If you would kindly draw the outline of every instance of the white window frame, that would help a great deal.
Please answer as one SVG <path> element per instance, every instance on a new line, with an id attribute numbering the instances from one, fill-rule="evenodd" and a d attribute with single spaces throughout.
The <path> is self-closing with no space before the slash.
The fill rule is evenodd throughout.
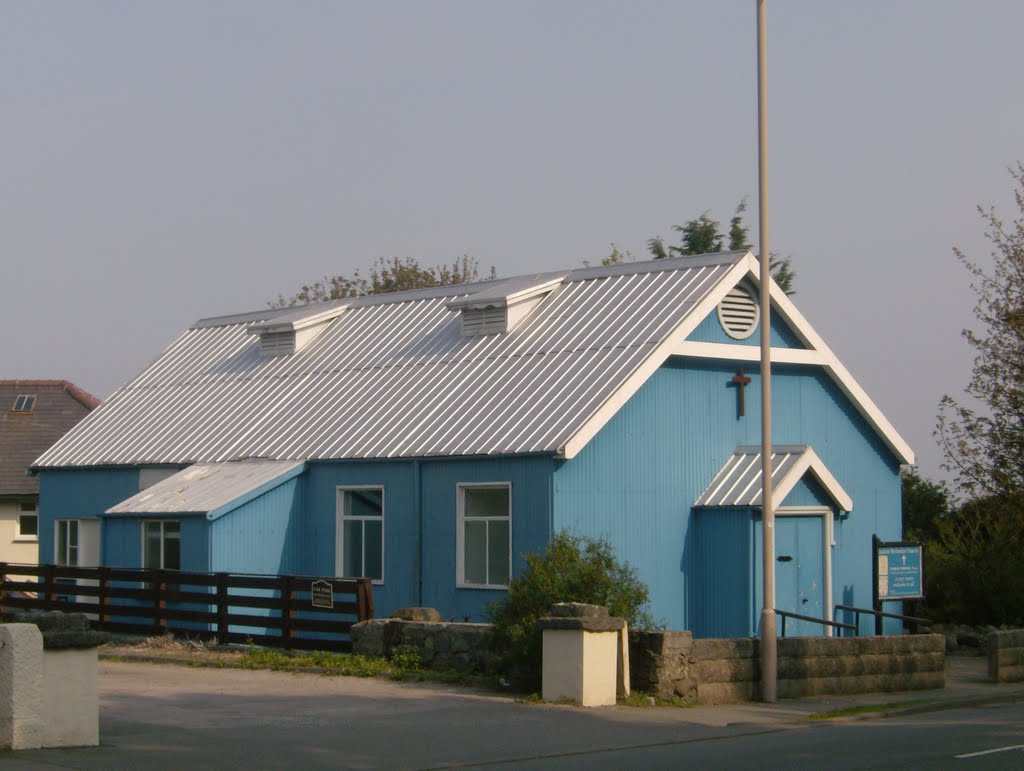
<path id="1" fill-rule="evenodd" d="M 457 523 L 456 544 L 457 569 L 456 584 L 457 588 L 476 589 L 507 590 L 512 577 L 512 549 L 513 533 L 512 520 L 513 502 L 511 481 L 457 483 Z M 508 514 L 503 517 L 474 517 L 473 520 L 489 522 L 496 521 L 508 521 L 508 561 L 509 571 L 508 580 L 503 584 L 480 584 L 467 582 L 465 576 L 465 527 L 466 523 L 465 510 L 465 490 L 481 488 L 505 488 L 508 492 Z M 489 557 L 489 550 L 485 548 L 485 557 Z M 487 533 L 489 538 L 490 530 L 488 526 Z M 485 572 L 489 574 L 489 568 Z"/>
<path id="2" fill-rule="evenodd" d="M 79 564 L 81 553 L 81 534 L 78 519 L 56 519 L 55 523 L 54 536 L 54 564 L 77 568 Z M 70 529 L 74 525 L 74 540 L 75 560 L 72 564 L 68 558 L 71 547 Z M 61 555 L 60 542 L 60 529 L 67 529 L 67 535 L 65 542 L 65 553 Z"/>
<path id="3" fill-rule="evenodd" d="M 16 521 L 16 534 L 14 540 L 16 542 L 38 542 L 39 514 L 38 507 L 38 503 L 33 501 L 19 501 L 18 515 Z M 36 522 L 36 534 L 24 534 L 22 531 L 22 517 L 31 516 L 35 518 Z M 33 505 L 33 509 L 24 509 L 25 504 Z"/>
<path id="4" fill-rule="evenodd" d="M 140 543 L 141 549 L 140 554 L 141 558 L 140 562 L 143 569 L 164 569 L 181 570 L 181 520 L 143 520 L 140 529 Z M 146 555 L 146 525 L 160 524 L 160 565 L 153 567 L 145 565 Z M 179 566 L 176 568 L 166 568 L 165 563 L 166 559 L 165 550 L 167 538 L 165 528 L 167 524 L 176 524 L 178 528 L 177 538 L 179 543 Z"/>
<path id="5" fill-rule="evenodd" d="M 386 576 L 386 493 L 385 486 L 380 484 L 372 485 L 354 485 L 338 486 L 336 490 L 335 575 L 350 577 L 369 577 L 367 576 L 346 576 L 344 569 L 344 521 L 358 521 L 362 522 L 379 520 L 381 525 L 381 553 L 380 557 L 381 571 L 381 578 L 371 578 L 372 585 L 384 585 Z M 368 490 L 380 491 L 381 496 L 381 517 L 359 516 L 346 517 L 344 511 L 344 498 L 347 493 Z M 362 562 L 364 575 L 366 562 L 365 555 L 366 544 L 364 523 L 362 530 Z"/>

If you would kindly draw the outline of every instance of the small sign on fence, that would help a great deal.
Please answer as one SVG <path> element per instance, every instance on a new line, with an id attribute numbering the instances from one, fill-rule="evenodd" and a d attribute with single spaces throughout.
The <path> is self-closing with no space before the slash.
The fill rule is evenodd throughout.
<path id="1" fill-rule="evenodd" d="M 320 608 L 333 609 L 334 605 L 333 596 L 333 585 L 328 581 L 320 579 L 312 582 L 311 587 L 311 601 L 313 607 Z"/>

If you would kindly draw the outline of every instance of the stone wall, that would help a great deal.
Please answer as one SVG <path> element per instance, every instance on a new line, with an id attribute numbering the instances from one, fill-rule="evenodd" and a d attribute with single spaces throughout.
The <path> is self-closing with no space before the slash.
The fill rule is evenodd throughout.
<path id="1" fill-rule="evenodd" d="M 1024 629 L 1000 631 L 991 632 L 986 638 L 985 645 L 987 651 L 989 678 L 994 682 L 1016 682 L 1024 680 Z"/>
<path id="2" fill-rule="evenodd" d="M 390 658 L 396 650 L 411 650 L 417 654 L 426 668 L 437 670 L 454 670 L 459 672 L 486 671 L 493 658 L 484 642 L 483 638 L 490 624 L 429 621 L 413 621 L 393 619 L 376 619 L 355 624 L 350 631 L 353 644 L 353 653 L 369 656 Z"/>
<path id="3" fill-rule="evenodd" d="M 781 638 L 778 642 L 778 697 L 789 698 L 816 695 L 861 693 L 940 688 L 945 686 L 945 641 L 942 635 L 837 638 L 811 637 Z M 759 695 L 759 644 L 756 638 L 694 640 L 690 632 L 635 632 L 630 635 L 631 680 L 634 688 L 666 697 L 675 696 L 708 704 L 758 699 Z"/>

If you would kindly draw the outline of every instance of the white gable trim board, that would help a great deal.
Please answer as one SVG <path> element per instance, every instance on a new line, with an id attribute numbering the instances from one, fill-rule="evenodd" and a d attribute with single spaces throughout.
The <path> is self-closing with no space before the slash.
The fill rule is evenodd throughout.
<path id="1" fill-rule="evenodd" d="M 738 447 L 697 500 L 693 506 L 710 507 L 733 506 L 762 506 L 761 467 L 761 453 L 759 447 Z M 775 499 L 779 506 L 809 470 L 841 511 L 850 512 L 854 509 L 852 498 L 842 486 L 811 447 L 803 445 L 773 447 L 771 461 Z"/>

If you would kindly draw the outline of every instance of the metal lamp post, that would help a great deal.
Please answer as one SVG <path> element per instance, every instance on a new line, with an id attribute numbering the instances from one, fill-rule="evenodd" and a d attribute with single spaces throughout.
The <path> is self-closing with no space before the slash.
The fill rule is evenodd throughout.
<path id="1" fill-rule="evenodd" d="M 760 662 L 761 666 L 761 691 L 763 701 L 771 703 L 777 701 L 777 650 L 775 605 L 775 551 L 774 512 L 772 491 L 770 316 L 770 258 L 768 216 L 767 165 L 767 143 L 766 0 L 757 0 L 758 102 L 759 206 L 760 278 L 760 319 L 761 421 L 763 568 L 763 600 L 761 614 Z"/>

